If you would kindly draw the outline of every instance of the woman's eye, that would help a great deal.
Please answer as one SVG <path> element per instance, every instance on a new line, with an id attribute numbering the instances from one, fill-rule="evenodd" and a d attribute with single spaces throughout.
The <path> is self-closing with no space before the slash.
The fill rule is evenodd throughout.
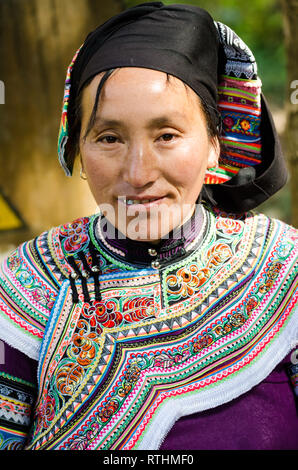
<path id="1" fill-rule="evenodd" d="M 159 138 L 162 140 L 166 142 L 168 142 L 174 139 L 175 135 L 170 133 L 166 133 L 164 134 Z"/>
<path id="2" fill-rule="evenodd" d="M 98 139 L 99 143 L 100 142 L 111 144 L 112 144 L 118 141 L 117 137 L 110 135 L 105 135 L 107 136 L 103 136 Z"/>

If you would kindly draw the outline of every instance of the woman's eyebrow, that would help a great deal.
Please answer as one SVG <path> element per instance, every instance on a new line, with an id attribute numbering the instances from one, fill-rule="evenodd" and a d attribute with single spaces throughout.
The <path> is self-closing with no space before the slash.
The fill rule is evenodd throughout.
<path id="1" fill-rule="evenodd" d="M 100 127 L 117 127 L 119 128 L 122 124 L 122 122 L 118 120 L 114 119 L 104 119 L 99 116 L 97 116 L 94 120 L 92 126 L 88 125 L 87 129 L 84 136 L 84 138 L 85 140 L 90 133 L 90 132 L 99 128 Z"/>
<path id="2" fill-rule="evenodd" d="M 99 116 L 97 116 L 94 121 L 94 123 L 92 127 L 92 129 L 100 125 L 101 126 L 105 126 L 118 127 L 122 125 L 122 121 L 115 119 L 110 119 L 102 118 Z"/>
<path id="3" fill-rule="evenodd" d="M 177 124 L 177 118 L 180 122 L 182 118 L 183 119 L 185 120 L 185 114 L 179 112 L 175 112 L 167 115 L 163 115 L 149 120 L 147 128 L 151 128 L 160 127 L 166 125 L 175 125 L 176 122 Z"/>
<path id="4" fill-rule="evenodd" d="M 176 119 L 185 119 L 185 114 L 178 111 L 173 112 L 168 115 L 164 115 L 158 116 L 149 120 L 146 127 L 151 128 L 159 127 L 168 124 L 174 124 Z M 120 127 L 128 124 L 123 120 L 104 118 L 97 116 L 94 121 L 92 129 L 98 126 Z"/>
<path id="5" fill-rule="evenodd" d="M 165 114 L 148 120 L 146 127 L 150 127 L 149 128 L 161 126 L 165 124 L 170 124 L 170 123 L 174 124 L 176 119 L 185 119 L 185 114 L 178 111 L 174 111 L 173 113 Z M 118 126 L 127 125 L 127 122 L 124 120 L 102 118 L 99 116 L 95 119 L 94 126 L 98 125 Z"/>

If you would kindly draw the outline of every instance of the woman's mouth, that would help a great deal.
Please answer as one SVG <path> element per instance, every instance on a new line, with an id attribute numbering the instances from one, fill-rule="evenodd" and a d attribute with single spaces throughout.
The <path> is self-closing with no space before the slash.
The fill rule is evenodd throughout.
<path id="1" fill-rule="evenodd" d="M 150 203 L 159 199 L 160 198 L 155 198 L 153 199 L 144 199 L 140 200 L 136 199 L 125 199 L 126 206 L 127 205 L 144 204 Z"/>
<path id="2" fill-rule="evenodd" d="M 120 202 L 128 207 L 130 207 L 136 210 L 140 210 L 149 209 L 152 207 L 156 206 L 164 202 L 165 196 L 148 197 L 140 198 L 135 198 L 131 196 L 126 196 L 128 197 L 119 197 L 118 200 Z"/>

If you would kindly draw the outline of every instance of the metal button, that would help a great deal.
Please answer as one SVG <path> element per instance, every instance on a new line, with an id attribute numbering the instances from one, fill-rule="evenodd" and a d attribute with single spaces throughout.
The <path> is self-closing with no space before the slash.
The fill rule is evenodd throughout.
<path id="1" fill-rule="evenodd" d="M 98 266 L 92 266 L 91 271 L 94 272 L 99 272 L 100 270 Z"/>
<path id="2" fill-rule="evenodd" d="M 151 263 L 152 268 L 157 269 L 161 266 L 160 265 L 159 261 L 155 260 Z"/>
<path id="3" fill-rule="evenodd" d="M 157 255 L 157 251 L 155 249 L 149 248 L 148 251 L 149 255 L 152 256 L 156 256 Z"/>

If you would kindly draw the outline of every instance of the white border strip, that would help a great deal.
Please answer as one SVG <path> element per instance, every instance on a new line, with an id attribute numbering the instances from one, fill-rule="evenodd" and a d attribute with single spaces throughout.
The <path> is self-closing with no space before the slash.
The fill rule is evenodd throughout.
<path id="1" fill-rule="evenodd" d="M 41 339 L 36 339 L 27 333 L 22 331 L 21 327 L 17 327 L 7 320 L 0 315 L 0 338 L 9 345 L 35 360 L 38 360 L 39 356 L 39 352 L 41 344 Z"/>

